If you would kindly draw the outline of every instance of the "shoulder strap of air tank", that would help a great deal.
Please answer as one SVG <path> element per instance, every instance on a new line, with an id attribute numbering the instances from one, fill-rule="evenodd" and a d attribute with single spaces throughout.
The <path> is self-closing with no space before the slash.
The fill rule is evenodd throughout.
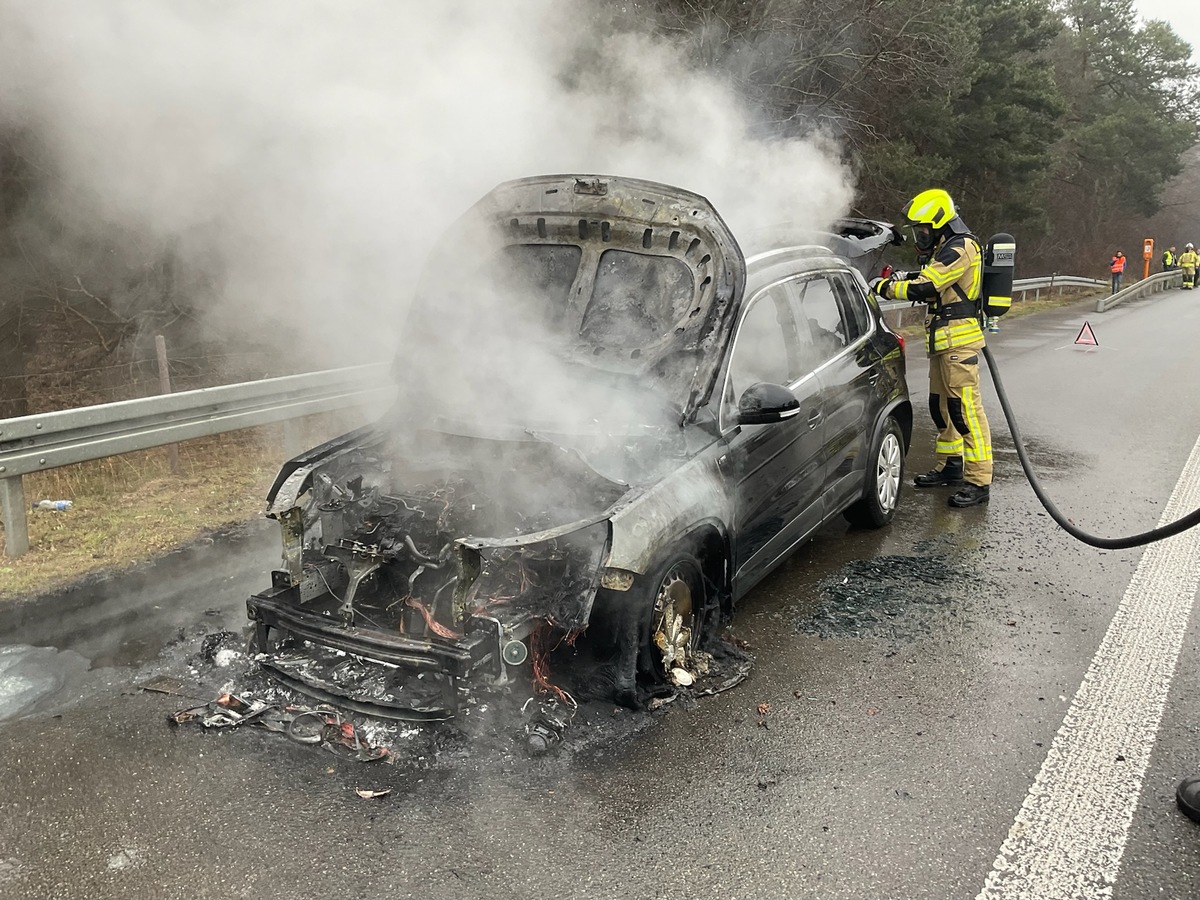
<path id="1" fill-rule="evenodd" d="M 981 315 L 981 311 L 978 300 L 972 300 L 956 281 L 952 287 L 960 299 L 961 303 L 952 305 L 955 310 L 955 318 L 977 317 Z M 962 236 L 964 240 L 968 239 L 975 243 L 979 254 L 979 264 L 982 265 L 984 249 L 978 238 L 973 233 L 967 233 Z"/>

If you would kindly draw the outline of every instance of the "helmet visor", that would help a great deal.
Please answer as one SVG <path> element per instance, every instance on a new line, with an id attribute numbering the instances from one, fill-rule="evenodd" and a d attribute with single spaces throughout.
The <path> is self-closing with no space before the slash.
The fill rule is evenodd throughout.
<path id="1" fill-rule="evenodd" d="M 911 226 L 913 231 L 914 242 L 918 250 L 923 253 L 927 253 L 933 248 L 934 242 L 934 230 L 931 225 L 924 223 L 915 223 Z"/>

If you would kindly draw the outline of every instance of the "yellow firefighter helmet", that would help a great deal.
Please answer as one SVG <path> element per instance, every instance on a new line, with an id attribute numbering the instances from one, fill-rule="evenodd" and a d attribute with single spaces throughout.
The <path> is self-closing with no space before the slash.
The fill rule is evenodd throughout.
<path id="1" fill-rule="evenodd" d="M 953 201 L 948 192 L 938 187 L 921 192 L 909 202 L 904 211 L 905 216 L 912 224 L 927 224 L 936 231 L 950 223 L 957 215 Z"/>

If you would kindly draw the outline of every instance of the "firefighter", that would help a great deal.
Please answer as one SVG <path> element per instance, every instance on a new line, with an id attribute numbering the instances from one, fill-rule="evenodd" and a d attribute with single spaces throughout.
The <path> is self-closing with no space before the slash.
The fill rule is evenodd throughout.
<path id="1" fill-rule="evenodd" d="M 968 507 L 989 502 L 993 463 L 989 424 L 980 398 L 980 351 L 985 342 L 978 306 L 982 276 L 982 250 L 945 190 L 936 188 L 921 192 L 904 209 L 918 252 L 920 271 L 872 281 L 872 289 L 881 297 L 928 304 L 925 323 L 930 364 L 929 412 L 939 431 L 936 444 L 937 464 L 934 469 L 915 478 L 916 487 L 959 486 L 948 502 L 951 507 Z"/>
<path id="2" fill-rule="evenodd" d="M 1182 288 L 1191 290 L 1194 286 L 1196 269 L 1200 259 L 1195 250 L 1193 244 L 1189 242 L 1185 246 L 1185 250 L 1178 258 L 1177 262 L 1182 272 Z"/>
<path id="3" fill-rule="evenodd" d="M 1117 293 L 1120 289 L 1121 282 L 1126 263 L 1126 259 L 1122 251 L 1118 250 L 1111 260 L 1110 264 L 1112 283 L 1112 294 Z"/>

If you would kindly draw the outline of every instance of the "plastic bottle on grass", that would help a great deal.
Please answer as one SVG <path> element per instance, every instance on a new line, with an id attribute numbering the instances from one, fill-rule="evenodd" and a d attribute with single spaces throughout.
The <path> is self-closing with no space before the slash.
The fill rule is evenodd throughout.
<path id="1" fill-rule="evenodd" d="M 33 502 L 31 507 L 35 510 L 39 509 L 57 511 L 65 511 L 72 508 L 73 502 L 69 500 L 51 500 L 46 499 Z"/>

